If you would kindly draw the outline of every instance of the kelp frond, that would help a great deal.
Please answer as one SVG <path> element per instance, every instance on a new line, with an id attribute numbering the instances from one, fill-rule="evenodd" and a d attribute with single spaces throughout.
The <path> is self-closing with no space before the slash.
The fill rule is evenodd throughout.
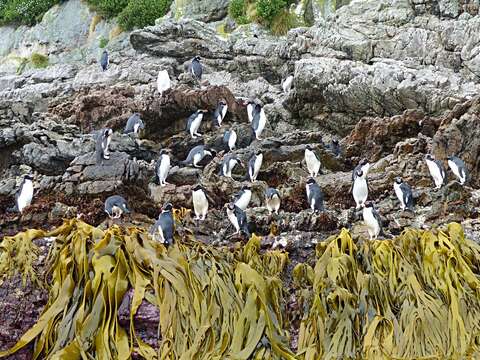
<path id="1" fill-rule="evenodd" d="M 465 356 L 476 358 L 480 356 L 480 282 L 479 278 L 480 246 L 474 242 L 465 239 L 460 224 L 449 224 L 444 231 L 433 232 L 429 231 L 407 230 L 396 239 L 370 242 L 355 245 L 348 231 L 344 230 L 337 236 L 317 246 L 318 260 L 314 269 L 304 264 L 298 264 L 293 273 L 297 284 L 306 284 L 306 288 L 299 289 L 298 296 L 303 305 L 303 316 L 299 331 L 298 359 L 420 359 L 461 358 Z"/>
<path id="2" fill-rule="evenodd" d="M 244 249 L 235 254 L 220 251 L 187 239 L 167 249 L 153 240 L 142 230 L 137 228 L 121 229 L 115 226 L 104 232 L 78 220 L 70 220 L 51 233 L 35 232 L 22 235 L 25 240 L 45 236 L 57 236 L 49 255 L 51 284 L 48 303 L 38 322 L 8 351 L 0 352 L 0 357 L 12 354 L 36 338 L 34 358 L 61 359 L 129 359 L 134 352 L 148 359 L 293 359 L 283 317 L 282 285 L 279 276 L 287 261 L 286 255 L 279 252 L 273 252 L 262 255 L 258 254 L 259 239 L 254 236 Z M 159 332 L 160 338 L 159 348 L 155 349 L 141 340 L 134 330 L 134 316 L 144 299 L 158 307 L 160 314 Z M 117 314 L 124 295 L 130 288 L 134 289 L 130 312 L 130 327 L 127 331 L 120 326 Z"/>

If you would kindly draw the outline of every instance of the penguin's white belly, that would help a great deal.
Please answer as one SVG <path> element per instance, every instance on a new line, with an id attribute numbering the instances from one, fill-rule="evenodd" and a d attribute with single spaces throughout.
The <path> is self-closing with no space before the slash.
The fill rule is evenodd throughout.
<path id="1" fill-rule="evenodd" d="M 103 151 L 105 156 L 108 156 L 109 154 L 109 147 L 111 139 L 111 136 L 108 136 L 106 139 L 106 141 L 102 143 L 103 147 Z"/>
<path id="2" fill-rule="evenodd" d="M 271 199 L 267 199 L 267 209 L 271 212 L 278 212 L 278 211 L 280 207 L 280 199 L 278 196 L 274 195 Z"/>
<path id="3" fill-rule="evenodd" d="M 227 171 L 228 175 L 226 176 L 230 177 L 233 175 L 231 175 L 233 168 L 234 168 L 236 164 L 236 160 L 232 159 L 230 161 L 229 159 L 228 168 L 228 173 Z"/>
<path id="4" fill-rule="evenodd" d="M 200 115 L 196 117 L 191 124 L 190 133 L 193 138 L 194 135 L 198 130 L 200 126 L 203 116 L 204 115 Z"/>
<path id="5" fill-rule="evenodd" d="M 235 203 L 236 206 L 245 211 L 248 206 L 251 199 L 251 191 L 245 191 L 242 195 Z"/>
<path id="6" fill-rule="evenodd" d="M 394 184 L 394 190 L 397 197 L 403 209 L 404 208 L 406 207 L 405 201 L 404 203 L 404 198 L 403 193 L 401 189 L 399 184 L 395 183 Z"/>
<path id="7" fill-rule="evenodd" d="M 134 133 L 137 134 L 139 129 L 140 124 L 136 123 L 135 125 L 134 123 Z"/>
<path id="8" fill-rule="evenodd" d="M 171 86 L 171 82 L 167 71 L 160 71 L 158 77 L 157 82 L 157 86 L 159 93 L 163 94 L 164 91 L 168 90 Z"/>
<path id="9" fill-rule="evenodd" d="M 197 217 L 203 217 L 207 214 L 208 208 L 208 202 L 206 197 L 203 191 L 194 191 L 192 194 L 194 209 L 195 213 Z"/>
<path id="10" fill-rule="evenodd" d="M 440 169 L 435 162 L 431 161 L 427 161 L 427 165 L 430 173 L 433 179 L 436 186 L 440 188 L 443 183 L 443 178 Z"/>
<path id="11" fill-rule="evenodd" d="M 363 178 L 359 178 L 357 177 L 354 182 L 353 191 L 353 196 L 357 206 L 364 203 L 367 199 L 368 195 L 368 189 L 366 180 Z"/>
<path id="12" fill-rule="evenodd" d="M 261 135 L 266 125 L 266 116 L 263 109 L 262 109 L 260 114 L 260 118 L 258 123 L 258 127 L 255 131 L 256 136 L 258 139 Z"/>
<path id="13" fill-rule="evenodd" d="M 163 230 L 161 226 L 159 224 L 157 228 L 157 233 L 158 233 L 160 237 L 160 241 L 161 243 L 165 243 L 165 240 Z"/>
<path id="14" fill-rule="evenodd" d="M 235 146 L 237 140 L 237 136 L 235 131 L 232 131 L 229 138 L 228 143 L 229 149 L 232 150 L 236 147 Z"/>
<path id="15" fill-rule="evenodd" d="M 285 80 L 282 85 L 283 89 L 283 90 L 286 94 L 291 88 L 293 81 L 293 76 L 289 75 Z"/>
<path id="16" fill-rule="evenodd" d="M 380 227 L 371 210 L 367 208 L 364 208 L 363 212 L 363 216 L 364 222 L 367 227 L 369 234 L 373 237 L 375 237 L 379 235 L 380 231 Z"/>
<path id="17" fill-rule="evenodd" d="M 248 104 L 247 107 L 247 113 L 249 122 L 251 123 L 253 119 L 253 112 L 254 108 L 252 104 Z"/>
<path id="18" fill-rule="evenodd" d="M 254 162 L 253 171 L 253 178 L 255 181 L 257 177 L 263 161 L 263 155 L 258 155 L 260 156 L 257 156 Z"/>
<path id="19" fill-rule="evenodd" d="M 307 201 L 310 201 L 310 189 L 308 185 L 306 185 L 306 191 L 307 197 Z"/>
<path id="20" fill-rule="evenodd" d="M 448 160 L 448 164 L 450 168 L 454 174 L 460 181 L 460 182 L 462 185 L 465 181 L 465 175 L 463 172 L 461 175 L 460 170 L 454 162 L 450 160 Z"/>
<path id="21" fill-rule="evenodd" d="M 203 157 L 201 153 L 196 153 L 193 157 L 193 163 L 195 166 L 201 161 Z"/>
<path id="22" fill-rule="evenodd" d="M 22 212 L 24 208 L 30 205 L 33 197 L 33 183 L 30 181 L 25 181 L 25 183 L 23 184 L 21 193 L 17 200 L 17 206 L 19 211 Z"/>
<path id="23" fill-rule="evenodd" d="M 234 211 L 228 211 L 227 209 L 227 214 L 228 218 L 238 233 L 239 229 L 240 231 L 240 227 L 238 221 L 238 220 L 235 215 Z"/>
<path id="24" fill-rule="evenodd" d="M 168 175 L 170 168 L 170 158 L 167 156 L 162 156 L 162 158 L 159 169 L 159 173 L 158 175 L 161 182 L 165 182 L 165 181 L 168 176 Z"/>
<path id="25" fill-rule="evenodd" d="M 320 162 L 312 151 L 308 150 L 306 150 L 305 155 L 305 160 L 310 174 L 318 175 L 318 174 L 320 167 Z"/>
<path id="26" fill-rule="evenodd" d="M 228 107 L 226 104 L 224 107 L 223 105 L 221 116 L 221 117 L 222 122 L 225 117 L 228 109 Z"/>

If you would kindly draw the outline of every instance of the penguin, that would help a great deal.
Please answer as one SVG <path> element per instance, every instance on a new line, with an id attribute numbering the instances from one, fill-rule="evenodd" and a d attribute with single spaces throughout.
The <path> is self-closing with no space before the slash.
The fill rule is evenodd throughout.
<path id="1" fill-rule="evenodd" d="M 337 157 L 339 157 L 341 154 L 341 148 L 338 139 L 332 139 L 330 144 L 327 146 L 330 151 Z"/>
<path id="2" fill-rule="evenodd" d="M 193 148 L 192 148 L 187 156 L 186 160 L 180 162 L 181 164 L 186 165 L 192 165 L 195 167 L 200 168 L 200 166 L 198 166 L 199 162 L 207 155 L 214 157 L 213 153 L 216 153 L 212 150 L 207 150 L 204 145 L 198 145 Z"/>
<path id="3" fill-rule="evenodd" d="M 313 150 L 313 148 L 309 145 L 307 145 L 305 149 L 305 153 L 304 155 L 310 177 L 317 177 L 319 172 L 320 172 L 321 163 L 319 159 Z"/>
<path id="4" fill-rule="evenodd" d="M 255 109 L 253 113 L 252 124 L 251 123 L 253 133 L 256 139 L 258 140 L 262 140 L 261 135 L 266 125 L 267 120 L 266 117 L 265 113 L 261 105 L 256 103 L 255 108 Z"/>
<path id="5" fill-rule="evenodd" d="M 357 171 L 360 169 L 365 176 L 365 179 L 367 176 L 371 165 L 370 164 L 366 158 L 363 158 L 359 163 L 354 169 L 352 173 L 352 182 L 354 181 L 357 175 Z"/>
<path id="6" fill-rule="evenodd" d="M 208 210 L 209 205 L 205 191 L 205 189 L 199 183 L 192 188 L 192 199 L 195 215 L 196 215 L 195 220 L 205 220 Z"/>
<path id="7" fill-rule="evenodd" d="M 369 234 L 370 240 L 377 239 L 378 235 L 382 232 L 382 222 L 380 217 L 378 213 L 374 207 L 373 202 L 368 201 L 364 204 L 363 211 L 363 219 L 366 226 Z"/>
<path id="8" fill-rule="evenodd" d="M 248 228 L 247 218 L 245 211 L 240 208 L 233 203 L 228 203 L 226 207 L 227 216 L 230 221 L 234 227 L 236 231 L 234 235 L 238 234 L 243 233 L 250 239 L 250 232 Z"/>
<path id="9" fill-rule="evenodd" d="M 189 66 L 189 71 L 193 76 L 193 77 L 199 81 L 201 80 L 203 72 L 203 68 L 201 63 L 200 62 L 201 59 L 200 56 L 195 56 L 191 61 L 190 65 Z"/>
<path id="10" fill-rule="evenodd" d="M 250 202 L 252 194 L 251 189 L 249 185 L 243 185 L 241 189 L 234 197 L 234 204 L 242 210 L 245 211 L 247 208 Z"/>
<path id="11" fill-rule="evenodd" d="M 34 189 L 33 184 L 33 176 L 28 174 L 24 176 L 24 177 L 15 195 L 16 208 L 21 214 L 26 206 L 27 208 L 31 203 L 33 196 Z"/>
<path id="12" fill-rule="evenodd" d="M 261 151 L 257 150 L 250 158 L 248 164 L 248 175 L 252 183 L 255 182 L 258 176 L 263 160 L 263 155 Z"/>
<path id="13" fill-rule="evenodd" d="M 228 106 L 225 100 L 221 99 L 223 100 L 220 100 L 214 112 L 213 116 L 213 120 L 214 126 L 219 127 L 221 127 L 223 121 L 225 117 L 228 110 Z"/>
<path id="14" fill-rule="evenodd" d="M 273 213 L 279 214 L 278 213 L 281 203 L 281 199 L 280 194 L 277 189 L 273 188 L 267 188 L 265 192 L 266 204 L 266 206 L 271 215 Z"/>
<path id="15" fill-rule="evenodd" d="M 160 153 L 159 159 L 157 161 L 155 165 L 155 175 L 157 183 L 158 184 L 162 187 L 166 186 L 167 184 L 166 179 L 168 176 L 170 170 L 171 164 L 170 156 L 169 155 L 168 150 L 164 149 L 162 149 Z"/>
<path id="16" fill-rule="evenodd" d="M 225 131 L 223 139 L 223 142 L 227 147 L 230 151 L 233 151 L 234 150 L 236 146 L 237 136 L 236 131 L 233 129 Z"/>
<path id="17" fill-rule="evenodd" d="M 140 129 L 144 129 L 145 127 L 143 122 L 140 117 L 140 113 L 133 113 L 128 120 L 124 130 L 124 134 L 128 134 L 133 132 L 136 136 L 137 135 Z"/>
<path id="18" fill-rule="evenodd" d="M 360 209 L 366 201 L 368 197 L 368 186 L 366 177 L 364 172 L 361 169 L 357 170 L 355 179 L 353 183 L 352 190 L 352 194 L 354 199 L 356 203 L 356 209 Z"/>
<path id="19" fill-rule="evenodd" d="M 426 157 L 426 161 L 430 174 L 432 177 L 434 181 L 436 188 L 436 189 L 440 189 L 445 182 L 446 180 L 446 173 L 443 165 L 440 161 L 435 159 L 431 154 L 427 154 Z"/>
<path id="20" fill-rule="evenodd" d="M 457 178 L 458 178 L 461 185 L 464 185 L 468 177 L 468 172 L 464 162 L 459 158 L 455 156 L 452 155 L 447 158 L 449 167 Z"/>
<path id="21" fill-rule="evenodd" d="M 109 145 L 111 141 L 113 130 L 109 128 L 106 128 L 101 130 L 97 137 L 96 142 L 95 150 L 96 154 L 96 163 L 99 164 L 103 163 L 103 160 L 109 160 L 110 156 L 109 149 Z"/>
<path id="22" fill-rule="evenodd" d="M 289 75 L 283 82 L 282 85 L 283 91 L 284 93 L 288 93 L 291 89 L 293 84 L 293 75 Z"/>
<path id="23" fill-rule="evenodd" d="M 160 70 L 157 79 L 157 89 L 162 97 L 164 93 L 171 88 L 171 81 L 168 73 L 167 70 Z"/>
<path id="24" fill-rule="evenodd" d="M 394 190 L 397 197 L 400 202 L 401 206 L 401 210 L 404 211 L 408 208 L 410 211 L 414 211 L 414 207 L 413 196 L 411 188 L 407 183 L 403 182 L 402 178 L 398 177 L 396 177 L 394 183 Z"/>
<path id="25" fill-rule="evenodd" d="M 244 104 L 247 108 L 247 112 L 249 123 L 252 123 L 254 115 L 256 111 L 256 104 L 253 100 L 249 100 L 245 102 L 244 103 Z"/>
<path id="26" fill-rule="evenodd" d="M 114 219 L 119 218 L 121 217 L 123 213 L 128 214 L 131 212 L 128 208 L 127 202 L 122 196 L 116 195 L 114 195 L 109 197 L 105 200 L 105 211 L 108 215 L 110 218 Z"/>
<path id="27" fill-rule="evenodd" d="M 313 212 L 317 212 L 324 211 L 324 199 L 323 194 L 319 185 L 318 185 L 313 177 L 309 177 L 306 183 L 306 188 L 307 200 L 309 205 Z"/>
<path id="28" fill-rule="evenodd" d="M 243 167 L 243 165 L 240 159 L 234 154 L 227 154 L 224 158 L 221 165 L 220 171 L 220 175 L 227 177 L 232 178 L 232 172 L 234 168 L 237 164 Z"/>
<path id="29" fill-rule="evenodd" d="M 193 140 L 194 139 L 198 136 L 202 137 L 202 135 L 198 133 L 198 128 L 199 130 L 204 114 L 208 111 L 206 110 L 198 110 L 191 115 L 190 116 L 187 121 L 187 127 L 186 129 L 190 134 Z"/>
<path id="30" fill-rule="evenodd" d="M 107 51 L 105 50 L 104 50 L 101 56 L 100 62 L 101 68 L 102 66 L 102 71 L 106 71 L 108 69 L 109 63 L 109 56 Z"/>
<path id="31" fill-rule="evenodd" d="M 150 231 L 156 241 L 157 239 L 162 243 L 167 246 L 174 244 L 174 228 L 173 207 L 171 203 L 166 203 L 162 208 L 162 210 L 157 220 Z M 159 240 L 157 237 L 158 234 Z"/>

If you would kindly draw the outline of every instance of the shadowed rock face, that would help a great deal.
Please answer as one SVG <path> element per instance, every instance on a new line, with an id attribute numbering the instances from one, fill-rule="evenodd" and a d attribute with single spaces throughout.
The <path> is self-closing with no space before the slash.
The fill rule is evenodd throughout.
<path id="1" fill-rule="evenodd" d="M 77 58 L 61 43 L 48 69 L 26 71 L 20 75 L 0 73 L 0 234 L 12 234 L 30 227 L 49 228 L 62 222 L 62 218 L 78 216 L 94 225 L 107 226 L 103 205 L 105 198 L 115 193 L 124 196 L 133 212 L 123 223 L 149 227 L 155 221 L 163 204 L 170 201 L 176 207 L 192 208 L 191 187 L 200 181 L 204 186 L 211 206 L 205 222 L 186 221 L 185 227 L 194 229 L 199 241 L 228 245 L 242 238 L 225 239 L 233 233 L 223 207 L 248 180 L 245 167 L 235 167 L 232 179 L 219 176 L 219 167 L 227 152 L 222 140 L 225 131 L 234 129 L 238 135 L 236 154 L 245 165 L 256 150 L 263 152 L 263 162 L 258 179 L 252 186 L 252 201 L 246 212 L 252 231 L 263 237 L 262 243 L 267 249 L 277 242 L 286 241 L 292 268 L 297 262 L 313 260 L 315 243 L 347 226 L 357 241 L 366 234 L 350 192 L 352 170 L 363 157 L 373 163 L 369 175 L 369 199 L 374 200 L 388 236 L 400 233 L 406 226 L 427 227 L 451 221 L 461 221 L 469 238 L 480 238 L 479 208 L 480 108 L 480 20 L 476 1 L 400 1 L 380 3 L 368 0 L 344 6 L 333 15 L 310 28 L 295 29 L 281 39 L 259 32 L 256 38 L 238 28 L 227 38 L 220 38 L 214 28 L 198 20 L 215 20 L 212 12 L 195 9 L 192 2 L 184 2 L 196 19 L 164 19 L 157 25 L 125 34 L 109 42 L 110 69 L 102 73 L 94 55 L 95 44 L 90 42 L 86 58 Z M 45 293 L 29 285 L 23 289 L 17 276 L 0 286 L 0 350 L 11 345 L 35 321 L 45 302 Z M 436 192 L 424 159 L 426 153 L 432 153 L 447 166 L 446 157 L 454 153 L 464 160 L 472 180 L 462 188 L 448 169 L 448 183 Z M 305 145 L 312 145 L 323 166 L 317 181 L 324 193 L 326 212 L 313 216 L 306 201 L 305 184 L 308 174 L 304 160 Z M 13 205 L 15 192 L 25 173 L 34 173 L 35 193 L 32 205 L 21 215 L 6 210 Z M 253 140 L 244 102 L 253 98 L 263 105 L 269 120 L 261 141 Z M 146 342 L 156 342 L 158 314 L 143 303 L 135 322 Z M 398 175 L 412 186 L 416 205 L 415 213 L 401 212 L 392 185 Z M 109 127 L 115 130 L 110 146 L 111 158 L 102 166 L 95 163 L 95 141 L 100 128 Z M 154 164 L 163 148 L 171 149 L 172 166 L 167 187 L 154 184 Z M 191 149 L 200 143 L 215 150 L 213 157 L 205 157 L 199 170 L 181 164 Z M 187 117 L 199 108 L 208 110 L 200 128 L 201 138 L 192 140 L 185 130 Z M 282 196 L 281 215 L 270 216 L 264 206 L 266 187 L 276 187 Z M 137 136 L 122 134 L 126 122 L 131 113 L 138 111 L 146 126 Z M 184 70 L 194 55 L 201 55 L 205 73 L 199 85 Z M 228 113 L 220 130 L 212 126 L 211 116 L 221 98 L 228 103 Z M 167 69 L 173 85 L 161 98 L 156 89 L 157 71 Z M 293 73 L 293 90 L 284 94 L 280 82 Z M 128 322 L 129 294 L 125 299 L 119 317 Z M 341 154 L 336 156 L 331 147 L 332 138 L 340 141 Z M 77 0 L 71 0 L 58 9 L 81 6 Z M 224 0 L 207 4 L 224 12 Z M 92 38 L 109 29 L 102 22 Z M 11 359 L 30 358 L 29 350 Z M 25 316 L 19 320 L 16 309 L 24 309 Z M 54 42 L 47 42 L 45 49 L 55 49 Z"/>

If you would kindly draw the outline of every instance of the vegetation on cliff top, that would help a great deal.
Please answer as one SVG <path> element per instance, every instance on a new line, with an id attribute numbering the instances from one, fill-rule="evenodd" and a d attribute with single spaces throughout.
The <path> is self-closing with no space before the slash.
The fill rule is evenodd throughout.
<path id="1" fill-rule="evenodd" d="M 11 354 L 36 339 L 35 354 L 44 358 L 78 359 L 82 357 L 127 359 L 134 351 L 147 359 L 161 358 L 210 359 L 214 358 L 265 359 L 447 358 L 476 357 L 480 356 L 480 245 L 464 238 L 461 226 L 453 222 L 442 231 L 407 230 L 395 239 L 354 243 L 347 229 L 316 246 L 317 265 L 298 264 L 293 271 L 298 307 L 287 310 L 285 287 L 281 277 L 288 261 L 287 253 L 277 251 L 259 252 L 260 239 L 253 236 L 248 243 L 232 252 L 200 244 L 187 232 L 184 239 L 168 249 L 151 239 L 143 229 L 132 227 L 125 229 L 114 226 L 105 232 L 75 219 L 48 233 L 32 230 L 4 239 L 0 246 L 0 282 L 17 271 L 39 283 L 39 276 L 33 271 L 30 253 L 37 253 L 31 240 L 45 236 L 56 237 L 48 256 L 49 272 L 45 278 L 51 278 L 49 301 L 37 323 L 8 351 L 0 352 L 0 357 Z M 143 300 L 159 308 L 160 317 L 158 350 L 143 342 L 134 329 L 134 316 Z M 126 330 L 119 325 L 118 309 L 128 289 L 133 289 L 130 311 L 130 330 Z M 291 349 L 289 342 L 289 332 L 294 318 L 298 319 L 298 350 Z"/>
<path id="2" fill-rule="evenodd" d="M 2 0 L 0 3 L 0 24 L 16 24 L 33 25 L 37 22 L 40 21 L 45 12 L 49 10 L 51 7 L 60 2 L 60 0 Z"/>

